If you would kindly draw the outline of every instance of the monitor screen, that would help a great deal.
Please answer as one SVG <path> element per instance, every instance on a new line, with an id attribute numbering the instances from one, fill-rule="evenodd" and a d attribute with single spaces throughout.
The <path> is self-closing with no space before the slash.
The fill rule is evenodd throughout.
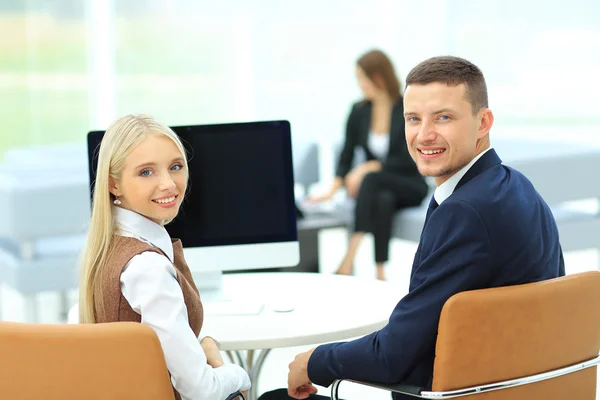
<path id="1" fill-rule="evenodd" d="M 268 121 L 262 122 L 209 125 L 179 126 L 171 127 L 180 138 L 187 152 L 190 177 L 186 196 L 177 216 L 166 228 L 171 237 L 182 239 L 189 265 L 188 252 L 204 269 L 239 269 L 292 266 L 297 264 L 298 255 L 279 257 L 277 244 L 292 244 L 293 249 L 297 248 L 297 235 L 290 125 L 288 121 Z M 93 131 L 88 134 L 88 153 L 90 157 L 90 189 L 92 192 L 97 164 L 97 152 L 105 131 Z M 201 250 L 195 254 L 190 254 L 192 249 Z M 260 256 L 265 250 L 271 253 Z"/>

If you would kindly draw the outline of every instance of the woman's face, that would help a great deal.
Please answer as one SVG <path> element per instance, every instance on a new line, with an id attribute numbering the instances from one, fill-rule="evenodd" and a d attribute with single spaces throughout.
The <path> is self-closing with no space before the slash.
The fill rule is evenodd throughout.
<path id="1" fill-rule="evenodd" d="M 120 206 L 142 215 L 161 225 L 163 221 L 175 218 L 182 202 L 186 190 L 188 178 L 188 170 L 180 150 L 170 138 L 161 134 L 152 134 L 137 146 L 127 157 L 124 166 L 121 176 L 111 189 L 112 193 L 118 197 L 121 202 Z"/>
<path id="2" fill-rule="evenodd" d="M 383 91 L 382 89 L 375 84 L 372 80 L 368 78 L 366 74 L 361 67 L 357 66 L 356 71 L 356 77 L 360 88 L 363 93 L 364 97 L 369 100 L 373 100 L 374 98 L 379 96 Z"/>

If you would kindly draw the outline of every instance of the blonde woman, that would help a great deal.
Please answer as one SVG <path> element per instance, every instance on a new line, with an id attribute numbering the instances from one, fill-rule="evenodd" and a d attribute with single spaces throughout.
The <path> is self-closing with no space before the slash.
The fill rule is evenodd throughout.
<path id="1" fill-rule="evenodd" d="M 123 321 L 134 321 L 146 324 L 155 330 L 162 346 L 176 396 L 183 399 L 222 400 L 233 392 L 249 390 L 250 382 L 247 373 L 237 365 L 223 363 L 216 341 L 208 337 L 199 342 L 198 338 L 203 320 L 203 309 L 199 294 L 183 256 L 181 241 L 170 238 L 164 226 L 176 217 L 186 192 L 188 177 L 187 161 L 184 148 L 174 132 L 151 117 L 143 115 L 127 115 L 113 122 L 106 132 L 100 146 L 90 226 L 82 260 L 79 312 L 81 323 L 97 323 Z"/>

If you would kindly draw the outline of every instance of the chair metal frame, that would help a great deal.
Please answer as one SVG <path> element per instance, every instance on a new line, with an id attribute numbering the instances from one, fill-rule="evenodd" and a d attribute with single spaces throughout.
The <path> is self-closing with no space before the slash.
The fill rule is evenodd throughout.
<path id="1" fill-rule="evenodd" d="M 359 384 L 410 396 L 422 399 L 446 399 L 462 397 L 511 388 L 548 380 L 596 366 L 600 363 L 600 355 L 595 358 L 546 372 L 494 383 L 470 387 L 449 391 L 427 391 L 422 388 L 415 386 L 399 384 L 389 385 L 357 381 L 353 380 L 337 380 L 332 384 L 331 391 L 331 400 L 339 400 L 338 396 L 338 392 L 340 384 L 345 381 Z"/>

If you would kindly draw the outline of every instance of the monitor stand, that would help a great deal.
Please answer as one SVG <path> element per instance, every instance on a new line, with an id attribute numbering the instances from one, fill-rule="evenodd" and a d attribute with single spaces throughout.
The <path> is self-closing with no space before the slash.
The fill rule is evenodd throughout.
<path id="1" fill-rule="evenodd" d="M 223 275 L 221 271 L 202 272 L 196 271 L 192 271 L 192 275 L 200 294 L 204 310 L 204 315 L 222 316 L 227 315 L 257 315 L 261 313 L 264 307 L 264 302 L 246 298 L 245 293 L 231 293 L 223 283 Z M 250 287 L 247 292 L 251 291 Z"/>

